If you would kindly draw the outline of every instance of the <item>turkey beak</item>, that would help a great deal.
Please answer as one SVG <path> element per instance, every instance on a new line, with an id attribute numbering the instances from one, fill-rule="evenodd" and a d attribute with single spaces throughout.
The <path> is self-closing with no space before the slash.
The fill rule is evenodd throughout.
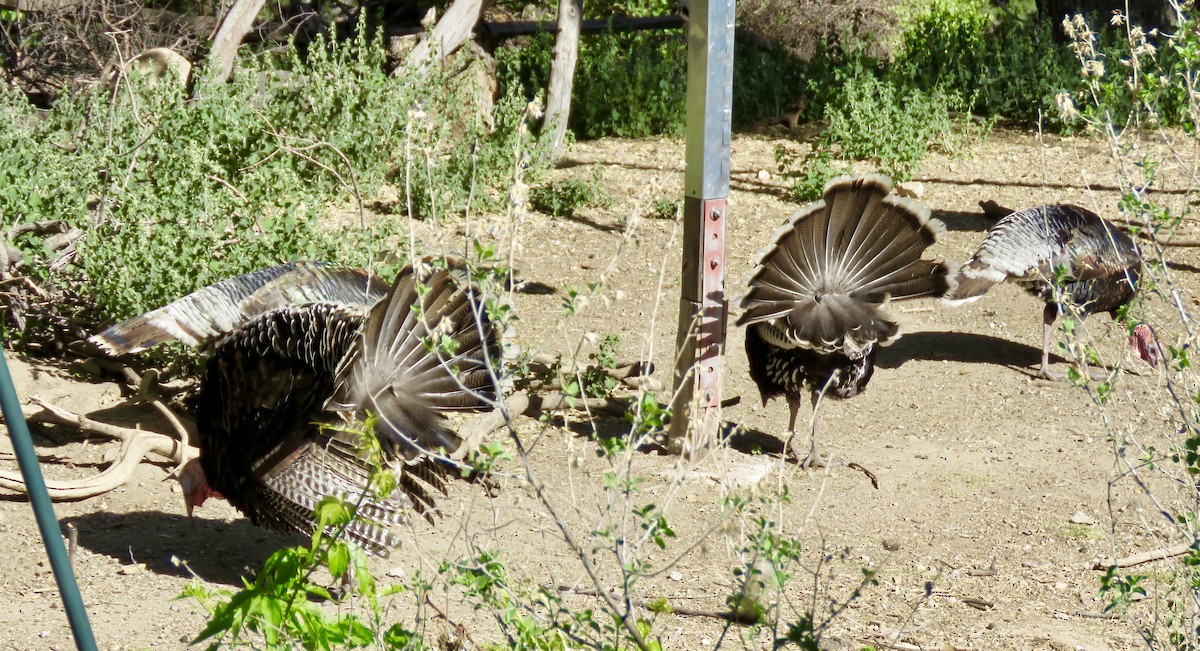
<path id="1" fill-rule="evenodd" d="M 193 492 L 195 488 L 191 479 L 186 473 L 180 475 L 179 481 L 185 504 L 186 513 L 190 524 L 194 527 L 193 511 L 195 506 L 192 497 Z"/>

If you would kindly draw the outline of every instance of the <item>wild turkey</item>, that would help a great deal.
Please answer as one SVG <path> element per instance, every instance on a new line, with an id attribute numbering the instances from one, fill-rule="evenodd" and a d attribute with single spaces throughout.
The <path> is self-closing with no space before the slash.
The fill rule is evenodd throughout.
<path id="1" fill-rule="evenodd" d="M 944 230 L 942 223 L 930 217 L 928 209 L 913 201 L 891 195 L 891 180 L 879 175 L 835 179 L 825 186 L 823 200 L 806 206 L 792 216 L 775 234 L 770 245 L 759 254 L 741 305 L 744 310 L 737 324 L 746 326 L 746 349 L 751 377 L 759 389 L 764 404 L 773 397 L 784 395 L 790 410 L 788 450 L 799 460 L 800 456 L 792 446 L 798 410 L 804 393 L 810 393 L 813 408 L 811 448 L 801 465 L 822 467 L 826 463 L 819 451 L 817 439 L 819 404 L 823 395 L 845 400 L 862 392 L 873 374 L 878 349 L 899 337 L 899 327 L 881 308 L 885 301 L 944 295 L 948 288 L 948 268 L 940 262 L 922 259 L 922 254 Z"/>
<path id="2" fill-rule="evenodd" d="M 1115 320 L 1120 310 L 1136 296 L 1143 265 L 1139 249 L 1128 235 L 1094 213 L 1078 206 L 1060 204 L 1041 206 L 1009 214 L 994 225 L 974 256 L 957 271 L 954 290 L 945 298 L 950 305 L 976 301 L 994 285 L 1012 279 L 1046 302 L 1043 312 L 1043 337 L 1039 377 L 1060 381 L 1065 375 L 1049 369 L 1049 352 L 1054 323 L 1059 315 L 1068 309 L 1079 314 L 1081 319 L 1098 312 L 1109 312 Z M 1158 362 L 1157 342 L 1148 324 L 1136 324 L 1129 345 L 1143 359 L 1153 366 Z M 1088 371 L 1099 379 L 1106 374 Z"/>
<path id="3" fill-rule="evenodd" d="M 482 408 L 500 395 L 492 370 L 501 356 L 500 332 L 482 309 L 482 301 L 460 260 L 450 260 L 443 269 L 424 262 L 401 270 L 390 288 L 366 272 L 316 263 L 288 264 L 223 281 L 96 335 L 90 340 L 111 354 L 129 353 L 173 338 L 195 346 L 213 342 L 199 389 L 197 423 L 200 454 L 181 474 L 188 514 L 211 496 L 224 497 L 257 525 L 272 529 L 312 533 L 314 507 L 324 495 L 338 495 L 356 503 L 367 488 L 371 468 L 360 453 L 358 437 L 341 426 L 377 417 L 374 429 L 389 464 L 397 471 L 399 488 L 386 500 L 367 492 L 358 510 L 367 520 L 356 520 L 346 533 L 370 553 L 383 554 L 399 541 L 388 529 L 414 511 L 428 516 L 434 509 L 434 491 L 445 491 L 443 460 L 462 444 L 440 411 Z"/>

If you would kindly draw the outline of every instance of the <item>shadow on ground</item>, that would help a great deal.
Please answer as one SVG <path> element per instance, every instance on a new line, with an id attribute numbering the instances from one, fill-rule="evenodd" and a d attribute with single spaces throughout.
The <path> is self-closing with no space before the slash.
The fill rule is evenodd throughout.
<path id="1" fill-rule="evenodd" d="M 127 513 L 95 513 L 63 519 L 63 525 L 73 524 L 78 531 L 78 545 L 94 553 L 111 557 L 123 564 L 144 563 L 147 570 L 164 575 L 191 577 L 188 569 L 207 581 L 241 587 L 240 577 L 258 569 L 269 555 L 280 548 L 304 543 L 305 539 L 299 535 L 283 534 L 260 529 L 244 519 L 227 522 L 196 517 L 194 527 L 184 515 L 150 511 L 139 511 Z M 187 568 L 172 562 L 173 557 L 186 562 Z"/>
<path id="2" fill-rule="evenodd" d="M 907 333 L 894 343 L 881 349 L 876 363 L 880 368 L 896 369 L 911 360 L 941 360 L 974 364 L 986 364 L 1005 367 L 1032 374 L 1031 368 L 1036 368 L 1040 361 L 1041 349 L 1024 344 L 1001 338 L 971 333 L 926 331 L 922 332 Z"/>

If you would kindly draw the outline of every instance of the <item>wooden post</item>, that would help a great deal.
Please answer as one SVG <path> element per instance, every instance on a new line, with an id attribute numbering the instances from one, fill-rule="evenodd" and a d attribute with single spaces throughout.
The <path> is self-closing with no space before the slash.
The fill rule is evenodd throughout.
<path id="1" fill-rule="evenodd" d="M 490 3 L 483 0 L 455 0 L 447 8 L 444 14 L 430 33 L 407 55 L 406 66 L 398 66 L 391 74 L 398 76 L 408 70 L 424 71 L 430 62 L 435 60 L 439 62 L 457 50 L 471 35 L 483 11 Z"/>
<path id="2" fill-rule="evenodd" d="M 681 291 L 672 413 L 668 444 L 670 450 L 692 457 L 702 454 L 711 444 L 720 426 L 721 358 L 724 351 L 727 307 L 724 290 L 726 204 L 729 190 L 731 105 L 735 0 L 691 0 L 688 24 L 688 55 L 685 196 Z"/>
<path id="3" fill-rule="evenodd" d="M 223 20 L 213 41 L 209 57 L 209 73 L 214 81 L 223 82 L 228 80 L 232 72 L 237 50 L 246 35 L 253 27 L 254 21 L 264 5 L 266 0 L 236 0 Z"/>
<path id="4" fill-rule="evenodd" d="M 557 32 L 547 95 L 544 124 L 552 126 L 551 155 L 556 162 L 563 155 L 563 146 L 569 115 L 573 82 L 578 57 L 582 10 L 582 0 L 559 0 Z"/>

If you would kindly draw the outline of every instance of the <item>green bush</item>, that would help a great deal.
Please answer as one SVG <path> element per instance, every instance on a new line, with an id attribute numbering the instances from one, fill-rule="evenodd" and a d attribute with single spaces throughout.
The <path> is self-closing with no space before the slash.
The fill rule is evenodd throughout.
<path id="1" fill-rule="evenodd" d="M 535 210 L 554 216 L 574 216 L 580 208 L 594 206 L 606 206 L 611 204 L 612 198 L 602 189 L 600 175 L 598 169 L 589 179 L 573 176 L 535 187 L 530 191 L 530 203 Z"/>
<path id="2" fill-rule="evenodd" d="M 977 124 L 966 111 L 969 101 L 938 86 L 929 91 L 880 79 L 869 71 L 846 79 L 841 96 L 825 106 L 826 127 L 809 155 L 800 161 L 785 149 L 776 151 L 781 173 L 793 180 L 793 191 L 799 200 L 818 199 L 826 180 L 850 172 L 851 166 L 837 161 L 863 160 L 872 162 L 877 170 L 900 182 L 907 180 L 917 171 L 920 163 L 931 149 L 960 153 L 973 140 L 985 134 L 987 124 Z"/>
<path id="3" fill-rule="evenodd" d="M 608 136 L 641 137 L 657 134 L 682 135 L 684 123 L 684 100 L 686 92 L 686 43 L 678 31 L 594 35 L 582 38 L 574 82 L 568 126 L 577 137 L 591 139 Z M 530 97 L 543 93 L 548 84 L 554 37 L 544 34 L 529 39 L 519 46 L 511 45 L 500 48 L 497 56 L 500 66 L 499 77 L 503 88 L 519 91 Z"/>
<path id="4" fill-rule="evenodd" d="M 517 165 L 535 179 L 545 159 L 515 146 L 523 138 L 530 150 L 541 146 L 526 132 L 524 103 L 515 97 L 502 98 L 491 117 L 464 110 L 457 82 L 432 71 L 427 79 L 391 77 L 385 72 L 382 46 L 360 35 L 342 43 L 310 43 L 303 58 L 292 48 L 276 61 L 268 57 L 246 62 L 230 84 L 199 84 L 190 100 L 174 85 L 122 84 L 115 93 L 105 89 L 62 97 L 43 120 L 23 98 L 1 94 L 0 163 L 0 215 L 6 229 L 20 223 L 63 219 L 87 232 L 78 250 L 79 289 L 99 303 L 109 318 L 123 318 L 151 309 L 212 282 L 287 260 L 322 258 L 365 267 L 385 258 L 393 268 L 404 260 L 394 255 L 401 216 L 383 217 L 368 225 L 333 226 L 327 215 L 379 190 L 385 180 L 398 178 L 414 217 L 432 217 L 464 211 L 470 199 L 479 207 L 499 206 Z M 41 271 L 39 239 L 31 236 L 19 241 L 33 270 Z"/>
<path id="5" fill-rule="evenodd" d="M 901 35 L 890 74 L 905 83 L 926 89 L 941 87 L 968 90 L 972 96 L 972 110 L 984 115 L 1036 124 L 1040 113 L 1049 114 L 1056 94 L 1076 83 L 1077 72 L 1070 50 L 1052 38 L 1057 25 L 1037 21 L 1034 15 L 996 9 L 983 0 L 926 0 L 919 3 L 910 3 L 902 8 Z"/>

